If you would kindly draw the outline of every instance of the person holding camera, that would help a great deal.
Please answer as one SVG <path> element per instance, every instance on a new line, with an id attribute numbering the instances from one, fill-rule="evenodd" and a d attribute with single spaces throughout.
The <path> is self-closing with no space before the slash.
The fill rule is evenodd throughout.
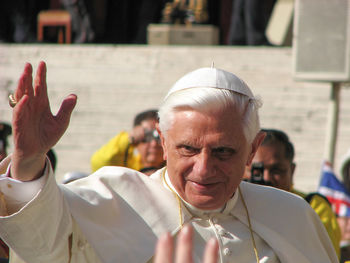
<path id="1" fill-rule="evenodd" d="M 316 192 L 307 194 L 297 190 L 293 186 L 293 176 L 296 165 L 294 161 L 294 146 L 290 141 L 286 133 L 280 130 L 274 129 L 263 129 L 261 130 L 267 134 L 258 149 L 251 165 L 247 167 L 246 173 L 245 177 L 247 181 L 258 184 L 271 186 L 280 189 L 293 193 L 305 199 L 315 211 L 317 213 L 326 229 L 337 253 L 338 257 L 340 257 L 340 244 L 341 234 L 337 219 L 328 200 L 322 195 Z"/>
<path id="2" fill-rule="evenodd" d="M 159 136 L 156 130 L 156 124 L 158 120 L 157 110 L 153 109 L 141 112 L 135 116 L 132 131 L 130 132 L 123 131 L 118 134 L 94 153 L 91 159 L 91 167 L 93 172 L 104 166 L 121 166 L 131 168 L 147 174 L 164 166 L 163 153 Z"/>

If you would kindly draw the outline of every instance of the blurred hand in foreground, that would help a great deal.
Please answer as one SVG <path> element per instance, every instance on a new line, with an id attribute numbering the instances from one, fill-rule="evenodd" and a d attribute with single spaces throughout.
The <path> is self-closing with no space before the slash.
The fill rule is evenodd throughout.
<path id="1" fill-rule="evenodd" d="M 192 263 L 193 261 L 192 255 L 193 247 L 193 230 L 191 226 L 187 225 L 181 230 L 178 236 L 176 245 L 175 258 L 174 255 L 174 243 L 173 239 L 169 233 L 165 234 L 159 238 L 156 248 L 155 257 L 155 263 Z M 208 241 L 205 250 L 203 257 L 203 263 L 217 263 L 219 246 L 217 240 L 213 238 Z"/>

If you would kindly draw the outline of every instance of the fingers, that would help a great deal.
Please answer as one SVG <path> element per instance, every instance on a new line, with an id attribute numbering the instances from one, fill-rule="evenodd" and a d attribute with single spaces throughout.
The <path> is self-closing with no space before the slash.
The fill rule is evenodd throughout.
<path id="1" fill-rule="evenodd" d="M 34 89 L 35 95 L 36 97 L 45 99 L 47 98 L 47 94 L 46 75 L 46 66 L 45 62 L 41 61 L 38 66 L 37 69 L 35 78 L 34 83 Z"/>
<path id="2" fill-rule="evenodd" d="M 177 241 L 175 256 L 175 261 L 173 261 L 173 249 L 174 245 L 173 243 L 173 239 L 169 233 L 167 233 L 159 238 L 156 248 L 155 263 L 173 263 L 171 262 L 180 263 L 193 263 L 192 256 L 192 237 L 193 231 L 191 226 L 187 225 L 180 231 L 178 236 Z"/>
<path id="3" fill-rule="evenodd" d="M 173 252 L 173 239 L 170 234 L 171 233 L 166 233 L 160 237 L 157 243 L 155 257 L 154 263 L 170 263 L 172 262 Z"/>
<path id="4" fill-rule="evenodd" d="M 218 258 L 218 253 L 219 247 L 218 242 L 215 238 L 211 238 L 207 243 L 204 254 L 203 259 L 203 263 L 216 263 Z"/>
<path id="5" fill-rule="evenodd" d="M 42 99 L 47 100 L 46 74 L 46 65 L 42 60 L 38 65 L 34 82 L 34 90 L 33 87 L 33 76 L 32 78 L 33 71 L 31 63 L 26 63 L 22 74 L 19 80 L 17 88 L 15 94 L 14 94 L 16 101 L 20 101 L 25 94 L 30 98 L 34 97 L 34 95 Z"/>
<path id="6" fill-rule="evenodd" d="M 188 263 L 192 263 L 193 261 L 192 256 L 193 246 L 192 242 L 193 236 L 193 230 L 191 226 L 189 225 L 185 225 L 179 234 L 177 241 L 176 250 L 176 258 L 175 263 L 184 263 L 184 262 Z"/>
<path id="7" fill-rule="evenodd" d="M 32 82 L 32 67 L 30 63 L 26 63 L 22 74 L 18 82 L 17 88 L 14 95 L 16 101 L 20 101 L 21 98 L 26 94 L 31 97 L 33 96 L 34 92 L 33 93 Z"/>
<path id="8" fill-rule="evenodd" d="M 73 94 L 72 94 L 67 97 L 66 97 L 62 103 L 58 112 L 55 118 L 59 122 L 61 127 L 66 127 L 68 126 L 71 114 L 76 104 L 77 100 L 77 96 Z"/>
<path id="9" fill-rule="evenodd" d="M 180 232 L 178 236 L 177 241 L 175 256 L 175 261 L 173 261 L 173 238 L 168 233 L 160 237 L 157 243 L 155 257 L 155 263 L 173 263 L 171 262 L 180 263 L 193 263 L 192 251 L 193 253 L 193 229 L 191 225 L 186 225 Z M 218 259 L 219 247 L 218 241 L 214 238 L 211 238 L 207 243 L 203 257 L 203 263 L 217 263 Z"/>

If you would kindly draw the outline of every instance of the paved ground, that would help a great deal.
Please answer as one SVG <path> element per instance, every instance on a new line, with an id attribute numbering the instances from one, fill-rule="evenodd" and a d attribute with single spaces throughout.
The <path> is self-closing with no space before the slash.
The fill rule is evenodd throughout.
<path id="1" fill-rule="evenodd" d="M 55 147 L 58 156 L 57 179 L 61 180 L 63 174 L 69 171 L 90 172 L 89 160 L 94 151 L 120 130 L 130 128 L 134 114 L 145 109 L 157 107 L 170 86 L 182 75 L 199 67 L 209 66 L 213 60 L 216 66 L 235 73 L 246 81 L 256 94 L 260 94 L 264 102 L 261 112 L 262 127 L 279 128 L 288 132 L 295 145 L 297 168 L 295 176 L 296 186 L 304 190 L 315 190 L 318 184 L 320 167 L 324 155 L 330 87 L 328 83 L 295 82 L 292 75 L 292 50 L 288 48 L 187 47 L 127 46 L 99 45 L 69 45 L 12 45 L 0 44 L 0 119 L 11 121 L 11 111 L 7 103 L 7 94 L 15 88 L 17 80 L 26 61 L 31 62 L 35 67 L 40 60 L 46 61 L 48 66 L 48 77 L 49 95 L 54 113 L 58 108 L 62 98 L 72 92 L 78 95 L 78 104 L 72 118 L 70 126 L 63 138 Z M 350 100 L 349 88 L 343 87 L 341 93 L 341 108 L 335 168 L 338 168 L 340 159 L 350 146 L 350 104 L 346 103 Z"/>

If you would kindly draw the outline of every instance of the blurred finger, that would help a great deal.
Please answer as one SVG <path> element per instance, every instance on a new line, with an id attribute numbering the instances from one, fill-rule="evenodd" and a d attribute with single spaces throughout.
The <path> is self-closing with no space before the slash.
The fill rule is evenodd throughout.
<path id="1" fill-rule="evenodd" d="M 211 238 L 207 243 L 204 254 L 203 259 L 203 263 L 217 263 L 218 259 L 218 251 L 219 247 L 218 242 L 215 238 Z"/>
<path id="2" fill-rule="evenodd" d="M 192 255 L 192 251 L 193 243 L 192 245 L 193 234 L 193 230 L 191 226 L 189 225 L 185 225 L 179 234 L 177 241 L 176 252 L 176 258 L 175 262 L 178 263 L 191 263 L 193 262 Z"/>
<path id="3" fill-rule="evenodd" d="M 173 252 L 173 239 L 170 234 L 171 233 L 167 233 L 163 235 L 159 238 L 159 239 L 156 246 L 156 250 L 154 263 L 170 263 L 172 262 Z"/>

